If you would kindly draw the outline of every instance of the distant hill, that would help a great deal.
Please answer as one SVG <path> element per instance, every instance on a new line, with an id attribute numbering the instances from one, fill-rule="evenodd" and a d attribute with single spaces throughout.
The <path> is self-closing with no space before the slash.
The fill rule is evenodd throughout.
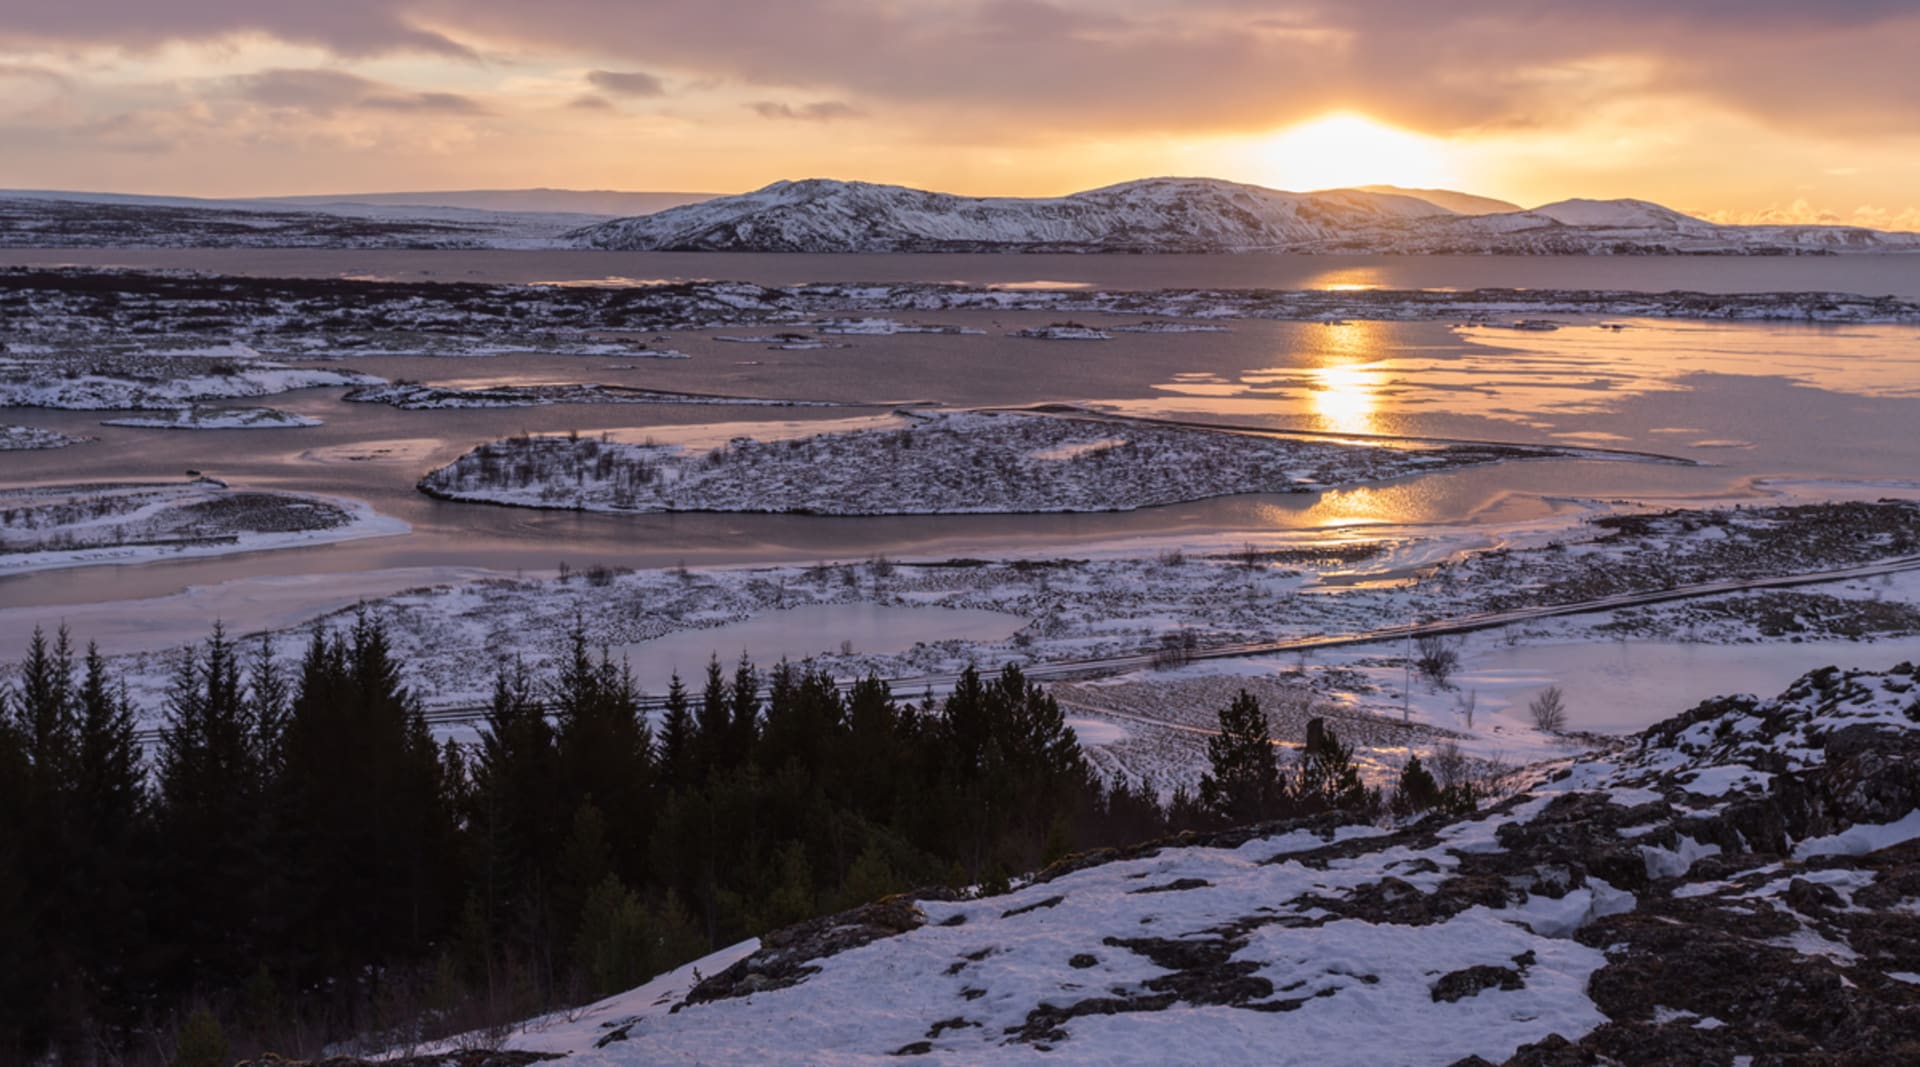
<path id="1" fill-rule="evenodd" d="M 966 197 L 889 185 L 822 179 L 777 182 L 762 189 L 583 228 L 570 236 L 587 247 L 622 250 L 802 252 L 989 252 L 1519 254 L 1804 254 L 1920 251 L 1920 236 L 1841 226 L 1723 226 L 1639 200 L 1568 200 L 1526 211 L 1504 202 L 1441 190 L 1401 190 L 1379 187 L 1296 193 L 1206 178 L 1152 178 L 1049 198 Z"/>
<path id="2" fill-rule="evenodd" d="M 357 205 L 458 208 L 525 213 L 569 213 L 617 217 L 642 215 L 711 199 L 721 194 L 686 192 L 634 192 L 607 190 L 530 189 L 431 191 L 313 195 L 263 198 L 263 203 L 318 207 L 333 205 Z"/>
<path id="3" fill-rule="evenodd" d="M 1525 211 L 1503 201 L 1449 191 L 1378 186 L 1299 193 L 1213 179 L 1168 177 L 1137 180 L 1056 198 L 968 197 L 891 185 L 824 179 L 783 181 L 739 195 L 537 189 L 399 192 L 224 200 L 58 191 L 0 191 L 0 247 L 588 248 L 635 251 L 1221 253 L 1530 254 L 1811 254 L 1920 251 L 1920 236 L 1845 226 L 1721 226 L 1644 200 L 1566 200 Z"/>
<path id="4" fill-rule="evenodd" d="M 1507 201 L 1449 190 L 1435 189 L 1405 188 L 1381 183 L 1355 187 L 1362 191 L 1407 196 L 1423 200 L 1462 215 L 1480 215 L 1523 211 L 1519 205 Z"/>

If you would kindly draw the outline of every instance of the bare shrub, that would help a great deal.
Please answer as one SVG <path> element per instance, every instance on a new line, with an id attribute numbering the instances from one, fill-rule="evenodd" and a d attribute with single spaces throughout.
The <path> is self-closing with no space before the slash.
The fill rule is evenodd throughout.
<path id="1" fill-rule="evenodd" d="M 1442 635 L 1422 635 L 1416 641 L 1417 654 L 1415 664 L 1420 673 L 1439 687 L 1447 688 L 1451 676 L 1457 669 L 1460 662 L 1459 641 Z"/>
<path id="2" fill-rule="evenodd" d="M 1548 732 L 1560 732 L 1565 728 L 1567 721 L 1567 714 L 1562 690 L 1557 686 L 1549 686 L 1538 694 L 1529 702 L 1528 709 L 1537 729 Z"/>
<path id="3" fill-rule="evenodd" d="M 1198 647 L 1198 638 L 1193 630 L 1184 628 L 1178 631 L 1162 634 L 1153 656 L 1153 666 L 1158 669 L 1171 669 L 1191 662 Z"/>
<path id="4" fill-rule="evenodd" d="M 1470 781 L 1471 770 L 1470 759 L 1462 751 L 1457 743 L 1450 740 L 1443 743 L 1430 754 L 1427 765 L 1443 789 Z"/>

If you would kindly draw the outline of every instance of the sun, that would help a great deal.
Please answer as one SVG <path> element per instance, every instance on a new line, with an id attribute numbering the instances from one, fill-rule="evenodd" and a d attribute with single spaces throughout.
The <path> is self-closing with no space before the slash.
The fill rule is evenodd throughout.
<path id="1" fill-rule="evenodd" d="M 1450 180 L 1446 147 L 1442 140 L 1387 125 L 1357 113 L 1335 113 L 1283 130 L 1260 142 L 1258 165 L 1270 186 L 1298 191 L 1308 191 L 1371 184 L 1389 184 L 1407 187 L 1439 186 Z"/>

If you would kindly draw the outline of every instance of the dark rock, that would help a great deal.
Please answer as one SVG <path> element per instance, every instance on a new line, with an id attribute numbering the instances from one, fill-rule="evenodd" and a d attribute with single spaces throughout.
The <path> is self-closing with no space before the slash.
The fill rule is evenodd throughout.
<path id="1" fill-rule="evenodd" d="M 1001 914 L 1003 919 L 1010 918 L 1040 910 L 1053 908 L 1064 902 L 1065 897 L 1056 895 L 1022 906 L 1011 909 Z"/>
<path id="2" fill-rule="evenodd" d="M 1429 990 L 1433 1002 L 1455 1002 L 1470 996 L 1475 996 L 1488 989 L 1519 990 L 1525 987 L 1524 977 L 1517 969 L 1489 965 L 1480 965 L 1444 974 Z"/>

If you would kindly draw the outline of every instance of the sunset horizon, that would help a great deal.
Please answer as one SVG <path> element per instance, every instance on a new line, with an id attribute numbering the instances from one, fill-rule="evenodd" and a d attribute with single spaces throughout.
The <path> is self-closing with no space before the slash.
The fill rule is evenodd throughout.
<path id="1" fill-rule="evenodd" d="M 1169 7 L 1150 0 L 1079 4 L 1010 0 L 974 4 L 604 5 L 585 0 L 542 6 L 369 0 L 326 9 L 199 2 L 172 18 L 98 0 L 0 16 L 0 131 L 13 149 L 0 164 L 0 186 L 204 197 L 317 195 L 385 190 L 508 188 L 745 191 L 781 178 L 836 176 L 978 196 L 1049 196 L 1162 173 L 1198 175 L 1295 191 L 1374 183 L 1447 188 L 1529 205 L 1576 197 L 1646 199 L 1718 222 L 1833 223 L 1920 229 L 1920 138 L 1898 81 L 1918 13 L 1887 3 L 1742 8 L 1704 2 L 1548 13 L 1495 1 L 1415 14 L 1392 4 Z"/>

